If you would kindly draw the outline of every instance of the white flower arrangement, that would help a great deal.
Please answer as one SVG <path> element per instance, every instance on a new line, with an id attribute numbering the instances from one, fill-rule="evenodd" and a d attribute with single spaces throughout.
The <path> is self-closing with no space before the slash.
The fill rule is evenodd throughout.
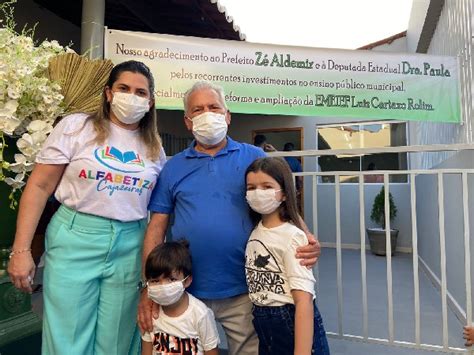
<path id="1" fill-rule="evenodd" d="M 33 31 L 23 30 L 21 34 L 14 31 L 15 24 L 12 18 L 12 4 L 16 1 L 12 1 L 1 4 L 0 9 L 5 18 L 4 27 L 0 29 L 0 181 L 10 185 L 12 191 L 10 195 L 10 207 L 15 208 L 17 204 L 14 193 L 25 185 L 25 179 L 33 167 L 35 158 L 47 137 L 52 130 L 55 119 L 64 112 L 63 96 L 60 92 L 61 88 L 59 84 L 51 81 L 48 77 L 48 68 L 49 60 L 53 57 L 70 51 L 69 47 L 63 47 L 56 41 L 44 41 L 36 46 L 33 39 Z M 4 155 L 7 141 L 5 137 L 10 137 L 7 142 L 14 142 L 20 153 L 14 155 L 14 161 L 7 161 Z"/>

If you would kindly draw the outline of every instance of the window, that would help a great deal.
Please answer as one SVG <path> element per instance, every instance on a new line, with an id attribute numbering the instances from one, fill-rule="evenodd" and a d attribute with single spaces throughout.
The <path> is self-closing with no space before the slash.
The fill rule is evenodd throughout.
<path id="1" fill-rule="evenodd" d="M 329 149 L 345 149 L 368 148 L 402 146 L 406 145 L 406 123 L 368 122 L 363 123 L 331 125 L 319 126 L 317 131 L 318 149 L 322 150 Z M 323 156 L 318 158 L 319 167 L 321 171 L 355 171 L 378 170 L 405 170 L 407 167 L 407 153 L 383 153 L 354 156 L 343 155 Z M 383 182 L 383 177 L 377 174 L 364 177 L 366 183 L 379 183 Z M 340 182 L 347 183 L 358 183 L 358 176 L 342 176 Z M 407 182 L 406 175 L 390 175 L 390 182 Z M 323 176 L 320 181 L 334 183 L 334 176 Z"/>

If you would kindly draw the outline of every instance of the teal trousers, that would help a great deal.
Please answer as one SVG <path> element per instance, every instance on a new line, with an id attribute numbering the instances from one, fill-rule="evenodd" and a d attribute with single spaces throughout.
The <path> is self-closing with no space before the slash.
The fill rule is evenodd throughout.
<path id="1" fill-rule="evenodd" d="M 61 206 L 50 222 L 46 234 L 46 251 L 43 283 L 44 291 L 44 307 L 42 349 L 42 354 L 69 354 L 73 355 L 106 354 L 137 354 L 140 338 L 136 324 L 136 318 L 139 293 L 137 286 L 141 275 L 141 256 L 146 220 L 123 222 L 86 214 Z"/>

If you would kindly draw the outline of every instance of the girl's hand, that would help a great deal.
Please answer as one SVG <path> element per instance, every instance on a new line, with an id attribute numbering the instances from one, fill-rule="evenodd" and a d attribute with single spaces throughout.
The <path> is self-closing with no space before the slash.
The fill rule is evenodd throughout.
<path id="1" fill-rule="evenodd" d="M 32 293 L 31 285 L 32 285 L 36 267 L 32 257 L 31 252 L 22 252 L 11 256 L 8 266 L 8 272 L 10 276 L 11 281 L 16 288 L 24 292 Z"/>
<path id="2" fill-rule="evenodd" d="M 306 235 L 308 239 L 308 245 L 296 248 L 296 258 L 301 259 L 300 264 L 309 268 L 311 268 L 317 263 L 319 258 L 321 254 L 321 249 L 319 241 L 314 237 L 314 235 L 308 232 Z"/>

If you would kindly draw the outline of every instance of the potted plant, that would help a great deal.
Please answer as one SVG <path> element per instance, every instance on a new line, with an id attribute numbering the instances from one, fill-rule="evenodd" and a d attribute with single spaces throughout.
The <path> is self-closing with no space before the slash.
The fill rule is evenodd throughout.
<path id="1" fill-rule="evenodd" d="M 376 196 L 373 203 L 370 219 L 380 227 L 376 228 L 366 228 L 372 254 L 384 256 L 386 255 L 386 241 L 385 218 L 385 192 L 383 186 L 380 191 Z M 393 196 L 389 192 L 389 205 L 390 221 L 393 221 L 397 214 L 397 209 L 393 200 Z M 393 256 L 396 248 L 398 234 L 398 230 L 391 228 L 390 232 L 391 240 L 391 250 Z"/>

